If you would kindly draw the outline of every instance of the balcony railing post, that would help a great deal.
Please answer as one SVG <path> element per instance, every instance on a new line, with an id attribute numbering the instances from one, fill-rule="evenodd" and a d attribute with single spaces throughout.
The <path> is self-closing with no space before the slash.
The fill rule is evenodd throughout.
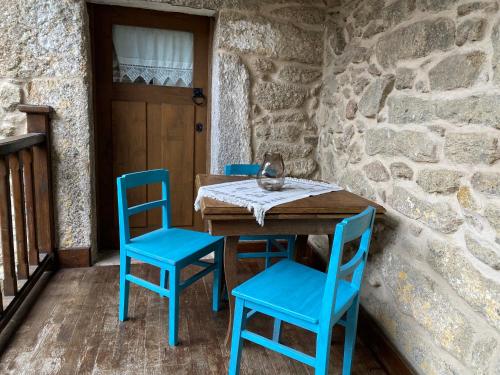
<path id="1" fill-rule="evenodd" d="M 17 279 L 15 265 L 15 260 L 13 238 L 12 218 L 11 209 L 11 198 L 9 176 L 9 170 L 8 165 L 4 158 L 0 156 L 0 217 L 2 253 L 2 258 L 4 273 L 3 287 L 5 296 L 14 296 L 17 292 Z"/>
<path id="2" fill-rule="evenodd" d="M 37 231 L 38 250 L 49 254 L 53 253 L 55 246 L 54 238 L 55 234 L 54 228 L 53 201 L 51 183 L 52 185 L 50 162 L 50 119 L 51 107 L 47 106 L 20 105 L 18 109 L 27 114 L 27 129 L 28 133 L 44 133 L 46 137 L 46 142 L 42 145 L 38 145 L 33 147 L 32 163 L 33 167 L 33 187 L 35 198 L 36 225 Z"/>

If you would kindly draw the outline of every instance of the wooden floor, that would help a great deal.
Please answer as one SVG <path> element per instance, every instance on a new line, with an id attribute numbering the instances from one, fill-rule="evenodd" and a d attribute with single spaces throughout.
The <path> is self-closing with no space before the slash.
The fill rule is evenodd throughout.
<path id="1" fill-rule="evenodd" d="M 0 359 L 0 374 L 135 374 L 226 374 L 229 352 L 223 343 L 228 316 L 226 307 L 219 313 L 211 312 L 211 277 L 205 278 L 186 290 L 181 296 L 179 346 L 171 349 L 167 342 L 167 324 L 168 302 L 151 292 L 135 286 L 131 286 L 130 303 L 130 320 L 124 323 L 118 323 L 118 266 L 109 266 L 78 269 L 65 269 L 58 272 L 48 284 Z M 313 370 L 307 366 L 247 342 L 244 346 L 241 374 L 314 374 Z M 358 340 L 352 374 L 386 374 L 367 348 Z M 283 330 L 283 342 L 296 348 L 312 354 L 314 350 L 314 335 L 285 324 Z M 340 374 L 342 355 L 342 332 L 340 328 L 335 334 L 331 357 L 330 374 Z M 132 272 L 146 279 L 158 282 L 158 270 L 145 265 L 132 265 Z M 250 328 L 267 335 L 271 333 L 272 321 L 257 315 L 250 323 Z"/>

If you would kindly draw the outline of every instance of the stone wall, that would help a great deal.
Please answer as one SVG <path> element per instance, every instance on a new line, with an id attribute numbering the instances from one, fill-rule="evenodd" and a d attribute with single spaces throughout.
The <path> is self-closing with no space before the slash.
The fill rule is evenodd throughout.
<path id="1" fill-rule="evenodd" d="M 315 115 L 319 102 L 319 94 L 322 76 L 324 25 L 326 10 L 321 1 L 229 1 L 224 3 L 218 15 L 215 39 L 213 84 L 214 88 L 212 147 L 212 171 L 222 172 L 224 164 L 231 163 L 260 161 L 265 151 L 278 151 L 284 156 L 287 172 L 291 175 L 299 177 L 313 176 L 317 170 L 317 163 L 315 159 L 317 142 L 317 128 Z"/>
<path id="2" fill-rule="evenodd" d="M 90 247 L 92 235 L 92 171 L 90 155 L 91 150 L 90 105 L 89 107 L 90 87 L 89 83 L 88 32 L 85 3 L 77 1 L 64 1 L 17 0 L 2 2 L 2 15 L 0 23 L 0 137 L 26 133 L 26 116 L 15 109 L 18 103 L 49 105 L 56 109 L 52 120 L 53 164 L 53 178 L 55 201 L 55 216 L 58 246 L 62 248 L 81 247 Z"/>
<path id="3" fill-rule="evenodd" d="M 388 209 L 387 221 L 378 225 L 368 267 L 362 303 L 420 374 L 500 374 L 500 17 L 498 1 L 410 0 L 383 1 L 377 0 L 346 1 L 334 0 L 329 3 L 325 49 L 324 81 L 319 112 L 319 141 L 318 158 L 323 179 L 337 182 L 349 189 L 384 205 Z"/>

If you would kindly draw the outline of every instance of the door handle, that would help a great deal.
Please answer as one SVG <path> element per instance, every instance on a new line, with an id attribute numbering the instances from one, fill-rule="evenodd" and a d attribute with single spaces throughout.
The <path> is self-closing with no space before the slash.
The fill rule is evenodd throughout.
<path id="1" fill-rule="evenodd" d="M 198 106 L 204 105 L 206 98 L 203 93 L 203 89 L 201 88 L 193 88 L 193 92 L 192 99 L 194 104 Z"/>

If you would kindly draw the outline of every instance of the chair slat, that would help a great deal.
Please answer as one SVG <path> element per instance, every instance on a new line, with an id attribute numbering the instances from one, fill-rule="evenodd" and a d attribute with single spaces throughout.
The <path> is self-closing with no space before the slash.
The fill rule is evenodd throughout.
<path id="1" fill-rule="evenodd" d="M 17 154 L 10 154 L 8 158 L 12 184 L 12 192 L 15 229 L 16 237 L 15 236 L 17 259 L 17 275 L 19 279 L 28 279 L 29 275 L 29 270 L 27 249 L 26 240 L 25 217 L 24 195 L 19 159 Z"/>
<path id="2" fill-rule="evenodd" d="M 23 173 L 26 214 L 28 241 L 28 256 L 29 264 L 35 266 L 39 264 L 39 255 L 36 234 L 36 214 L 34 200 L 33 180 L 32 159 L 31 152 L 25 149 L 20 152 L 21 159 L 23 167 L 22 169 Z"/>
<path id="3" fill-rule="evenodd" d="M 163 181 L 168 178 L 168 171 L 161 169 L 151 170 L 146 174 L 142 172 L 129 173 L 123 176 L 124 182 L 127 189 L 135 188 L 136 187 L 150 184 L 159 183 Z"/>
<path id="4" fill-rule="evenodd" d="M 359 252 L 355 254 L 356 255 L 345 264 L 340 267 L 339 276 L 343 278 L 353 273 L 353 272 L 356 268 L 364 259 L 366 253 L 363 251 L 359 251 Z"/>
<path id="5" fill-rule="evenodd" d="M 4 273 L 3 287 L 5 296 L 14 296 L 17 291 L 17 279 L 15 269 L 15 263 L 12 226 L 11 215 L 10 188 L 8 168 L 5 159 L 0 158 L 0 223 L 2 251 L 2 257 Z"/>
<path id="6" fill-rule="evenodd" d="M 314 367 L 316 360 L 315 358 L 311 356 L 297 350 L 278 343 L 267 338 L 244 329 L 241 333 L 241 337 L 249 341 L 253 342 L 262 346 L 266 348 L 280 353 L 286 356 L 304 363 L 310 366 Z"/>
<path id="7" fill-rule="evenodd" d="M 154 208 L 161 207 L 167 204 L 167 200 L 155 200 L 157 201 L 152 201 L 134 206 L 128 208 L 128 215 L 130 216 L 149 210 Z"/>
<path id="8" fill-rule="evenodd" d="M 344 243 L 346 243 L 361 237 L 366 230 L 366 228 L 370 227 L 370 223 L 372 219 L 371 215 L 356 215 L 356 216 L 346 219 L 342 222 L 344 225 L 344 230 L 343 235 Z"/>

